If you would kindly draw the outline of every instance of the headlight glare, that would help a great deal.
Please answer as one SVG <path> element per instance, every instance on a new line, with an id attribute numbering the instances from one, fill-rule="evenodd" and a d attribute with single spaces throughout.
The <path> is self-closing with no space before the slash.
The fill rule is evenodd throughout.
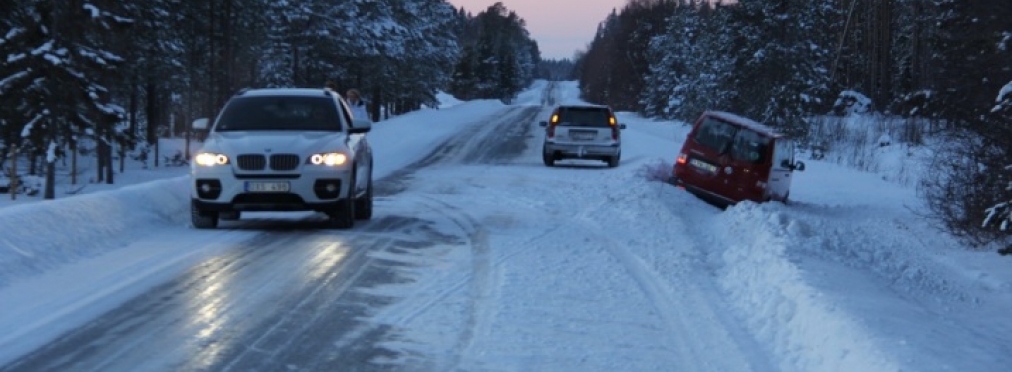
<path id="1" fill-rule="evenodd" d="M 229 160 L 227 156 L 222 154 L 212 153 L 203 152 L 196 155 L 195 160 L 196 164 L 203 166 L 225 165 L 229 163 Z"/>
<path id="2" fill-rule="evenodd" d="M 324 153 L 320 154 L 314 154 L 310 159 L 311 163 L 315 165 L 337 166 L 345 164 L 347 161 L 347 155 L 340 153 Z"/>

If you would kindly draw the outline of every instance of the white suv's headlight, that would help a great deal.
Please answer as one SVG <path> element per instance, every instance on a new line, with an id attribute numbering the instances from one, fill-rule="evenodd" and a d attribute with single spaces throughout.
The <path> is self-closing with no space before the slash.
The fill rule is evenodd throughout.
<path id="1" fill-rule="evenodd" d="M 318 165 L 334 166 L 338 166 L 342 165 L 346 163 L 348 159 L 347 155 L 337 152 L 331 152 L 329 153 L 324 153 L 314 154 L 307 159 L 309 164 Z"/>
<path id="2" fill-rule="evenodd" d="M 226 155 L 222 154 L 206 152 L 201 152 L 196 155 L 195 160 L 195 164 L 203 166 L 208 166 L 225 165 L 229 164 L 229 159 Z"/>

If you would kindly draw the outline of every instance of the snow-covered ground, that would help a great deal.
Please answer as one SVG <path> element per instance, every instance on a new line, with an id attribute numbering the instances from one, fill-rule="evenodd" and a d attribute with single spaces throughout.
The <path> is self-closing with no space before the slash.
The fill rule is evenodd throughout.
<path id="1" fill-rule="evenodd" d="M 414 175 L 413 189 L 402 197 L 451 211 L 462 205 L 453 228 L 482 227 L 470 251 L 449 250 L 440 256 L 390 257 L 386 259 L 426 261 L 408 283 L 376 287 L 372 291 L 400 299 L 376 313 L 372 321 L 403 329 L 403 338 L 386 346 L 429 361 L 466 370 L 685 370 L 681 365 L 721 371 L 1004 371 L 1012 364 L 1012 323 L 1006 314 L 1012 306 L 1012 277 L 1007 260 L 993 253 L 973 252 L 934 228 L 922 216 L 927 211 L 910 187 L 883 179 L 892 179 L 806 158 L 807 170 L 795 175 L 791 205 L 746 203 L 721 211 L 680 190 L 651 179 L 652 171 L 669 165 L 688 129 L 684 124 L 645 119 L 621 112 L 619 120 L 629 126 L 623 135 L 623 164 L 615 169 L 582 166 L 545 168 L 534 145 L 512 166 L 491 168 L 478 166 L 436 167 Z M 250 231 L 198 232 L 189 228 L 185 168 L 127 172 L 113 186 L 89 187 L 49 202 L 23 196 L 0 204 L 0 360 L 0 365 L 158 283 L 215 251 L 216 244 L 243 239 Z M 369 136 L 375 150 L 377 179 L 420 160 L 435 146 L 477 121 L 494 115 L 505 106 L 496 101 L 474 101 L 418 111 L 377 123 Z M 516 100 L 519 105 L 539 105 L 546 82 L 538 82 Z M 566 82 L 557 97 L 563 102 L 578 101 L 575 83 Z M 463 341 L 448 331 L 463 322 L 474 328 Z M 151 244 L 151 237 L 164 237 L 165 245 Z M 547 230 L 547 221 L 568 221 Z"/>

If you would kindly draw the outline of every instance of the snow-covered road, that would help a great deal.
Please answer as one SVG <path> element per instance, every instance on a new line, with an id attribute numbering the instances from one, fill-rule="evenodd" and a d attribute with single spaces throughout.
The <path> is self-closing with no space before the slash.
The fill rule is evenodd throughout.
<path id="1" fill-rule="evenodd" d="M 1012 287 L 990 257 L 967 251 L 914 216 L 920 205 L 913 192 L 873 176 L 815 161 L 796 177 L 792 205 L 746 203 L 722 211 L 652 177 L 665 168 L 688 129 L 681 125 L 645 120 L 623 112 L 623 164 L 615 169 L 594 161 L 567 161 L 552 169 L 541 165 L 539 122 L 551 109 L 541 105 L 543 82 L 512 106 L 482 101 L 412 114 L 377 124 L 370 137 L 377 152 L 377 197 L 375 218 L 348 232 L 321 228 L 321 215 L 260 213 L 211 232 L 186 227 L 185 176 L 127 190 L 134 201 L 159 207 L 110 221 L 109 233 L 89 231 L 86 254 L 52 254 L 53 248 L 19 244 L 20 262 L 0 251 L 0 297 L 6 309 L 0 319 L 0 371 L 43 370 L 108 371 L 148 370 L 715 371 L 999 371 L 1012 362 L 1012 329 L 1002 315 L 1012 304 Z M 111 202 L 115 198 L 81 196 L 84 202 L 62 201 L 64 210 L 85 216 L 91 205 Z M 575 85 L 565 84 L 555 93 L 558 102 L 575 101 Z M 78 227 L 50 234 L 63 243 L 88 230 Z M 0 210 L 0 222 L 15 220 Z M 139 233 L 121 237 L 133 225 Z"/>

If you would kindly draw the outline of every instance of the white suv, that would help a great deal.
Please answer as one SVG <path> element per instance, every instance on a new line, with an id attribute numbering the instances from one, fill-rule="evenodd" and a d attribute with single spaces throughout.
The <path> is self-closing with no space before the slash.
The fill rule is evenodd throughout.
<path id="1" fill-rule="evenodd" d="M 347 104 L 338 93 L 326 89 L 285 88 L 248 90 L 238 94 L 228 101 L 215 121 L 204 144 L 191 163 L 191 214 L 193 227 L 204 229 L 217 227 L 219 219 L 236 221 L 242 211 L 317 211 L 326 213 L 337 228 L 352 228 L 356 219 L 369 219 L 372 215 L 372 152 L 364 134 L 372 130 L 370 121 L 353 119 Z M 207 129 L 208 119 L 196 119 L 194 129 Z"/>

